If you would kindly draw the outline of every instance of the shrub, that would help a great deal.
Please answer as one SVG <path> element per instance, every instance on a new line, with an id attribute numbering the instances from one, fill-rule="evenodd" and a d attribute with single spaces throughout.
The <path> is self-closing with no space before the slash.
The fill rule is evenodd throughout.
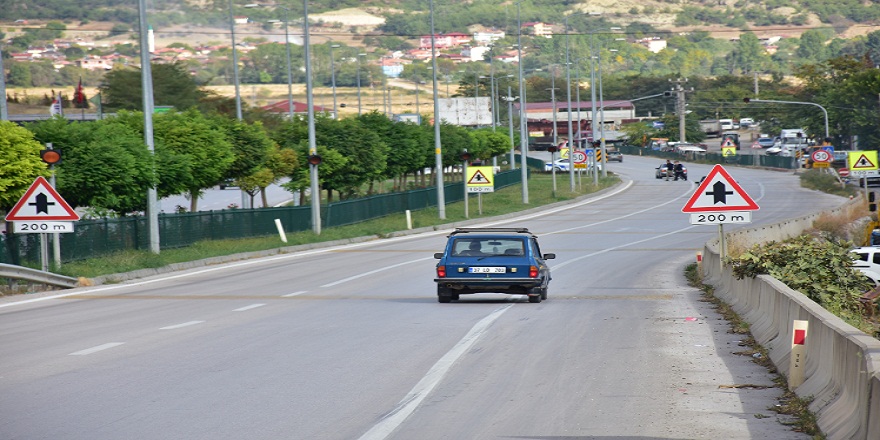
<path id="1" fill-rule="evenodd" d="M 823 239 L 804 235 L 781 242 L 773 241 L 755 246 L 737 258 L 730 260 L 734 273 L 739 279 L 765 274 L 772 276 L 793 289 L 802 293 L 831 312 L 846 320 L 856 327 L 863 328 L 859 298 L 861 294 L 873 288 L 871 281 L 858 271 L 852 268 L 852 258 L 849 252 L 853 247 L 851 242 Z"/>

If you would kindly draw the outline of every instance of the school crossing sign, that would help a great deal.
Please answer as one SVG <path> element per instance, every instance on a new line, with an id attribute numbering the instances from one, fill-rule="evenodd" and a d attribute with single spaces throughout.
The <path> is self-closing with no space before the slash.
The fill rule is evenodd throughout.
<path id="1" fill-rule="evenodd" d="M 489 193 L 494 192 L 494 167 L 490 166 L 467 167 L 468 173 L 466 183 L 468 193 Z"/>
<path id="2" fill-rule="evenodd" d="M 864 151 L 851 151 L 847 153 L 847 158 L 851 174 L 861 177 L 873 176 L 877 174 L 878 168 L 878 151 L 874 150 L 866 150 Z"/>

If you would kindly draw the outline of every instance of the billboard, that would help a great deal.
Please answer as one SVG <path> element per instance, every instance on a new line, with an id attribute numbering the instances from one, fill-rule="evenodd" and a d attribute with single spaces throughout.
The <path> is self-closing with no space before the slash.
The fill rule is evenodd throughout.
<path id="1" fill-rule="evenodd" d="M 490 97 L 482 97 L 478 98 L 459 98 L 439 99 L 440 118 L 443 122 L 454 125 L 465 126 L 492 125 L 493 122 Z"/>

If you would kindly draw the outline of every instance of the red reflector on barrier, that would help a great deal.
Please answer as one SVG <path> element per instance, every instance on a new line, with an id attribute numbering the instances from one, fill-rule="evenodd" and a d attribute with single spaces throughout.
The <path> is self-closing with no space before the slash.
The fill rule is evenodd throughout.
<path id="1" fill-rule="evenodd" d="M 805 345 L 806 331 L 801 329 L 799 330 L 795 329 L 794 334 L 793 343 L 796 345 Z"/>

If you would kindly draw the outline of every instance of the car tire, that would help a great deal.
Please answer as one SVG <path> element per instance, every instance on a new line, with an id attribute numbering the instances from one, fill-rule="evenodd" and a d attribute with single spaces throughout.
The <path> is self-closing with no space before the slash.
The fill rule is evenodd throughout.
<path id="1" fill-rule="evenodd" d="M 531 303 L 539 303 L 543 300 L 542 299 L 540 294 L 536 295 L 529 295 L 528 297 L 528 301 Z"/>
<path id="2" fill-rule="evenodd" d="M 542 300 L 547 300 L 548 298 L 548 291 L 549 287 L 545 287 L 541 289 L 541 294 L 540 296 Z"/>
<path id="3" fill-rule="evenodd" d="M 437 294 L 439 303 L 450 303 L 454 299 L 458 300 L 458 295 L 453 295 L 450 289 L 444 288 L 438 286 Z"/>

